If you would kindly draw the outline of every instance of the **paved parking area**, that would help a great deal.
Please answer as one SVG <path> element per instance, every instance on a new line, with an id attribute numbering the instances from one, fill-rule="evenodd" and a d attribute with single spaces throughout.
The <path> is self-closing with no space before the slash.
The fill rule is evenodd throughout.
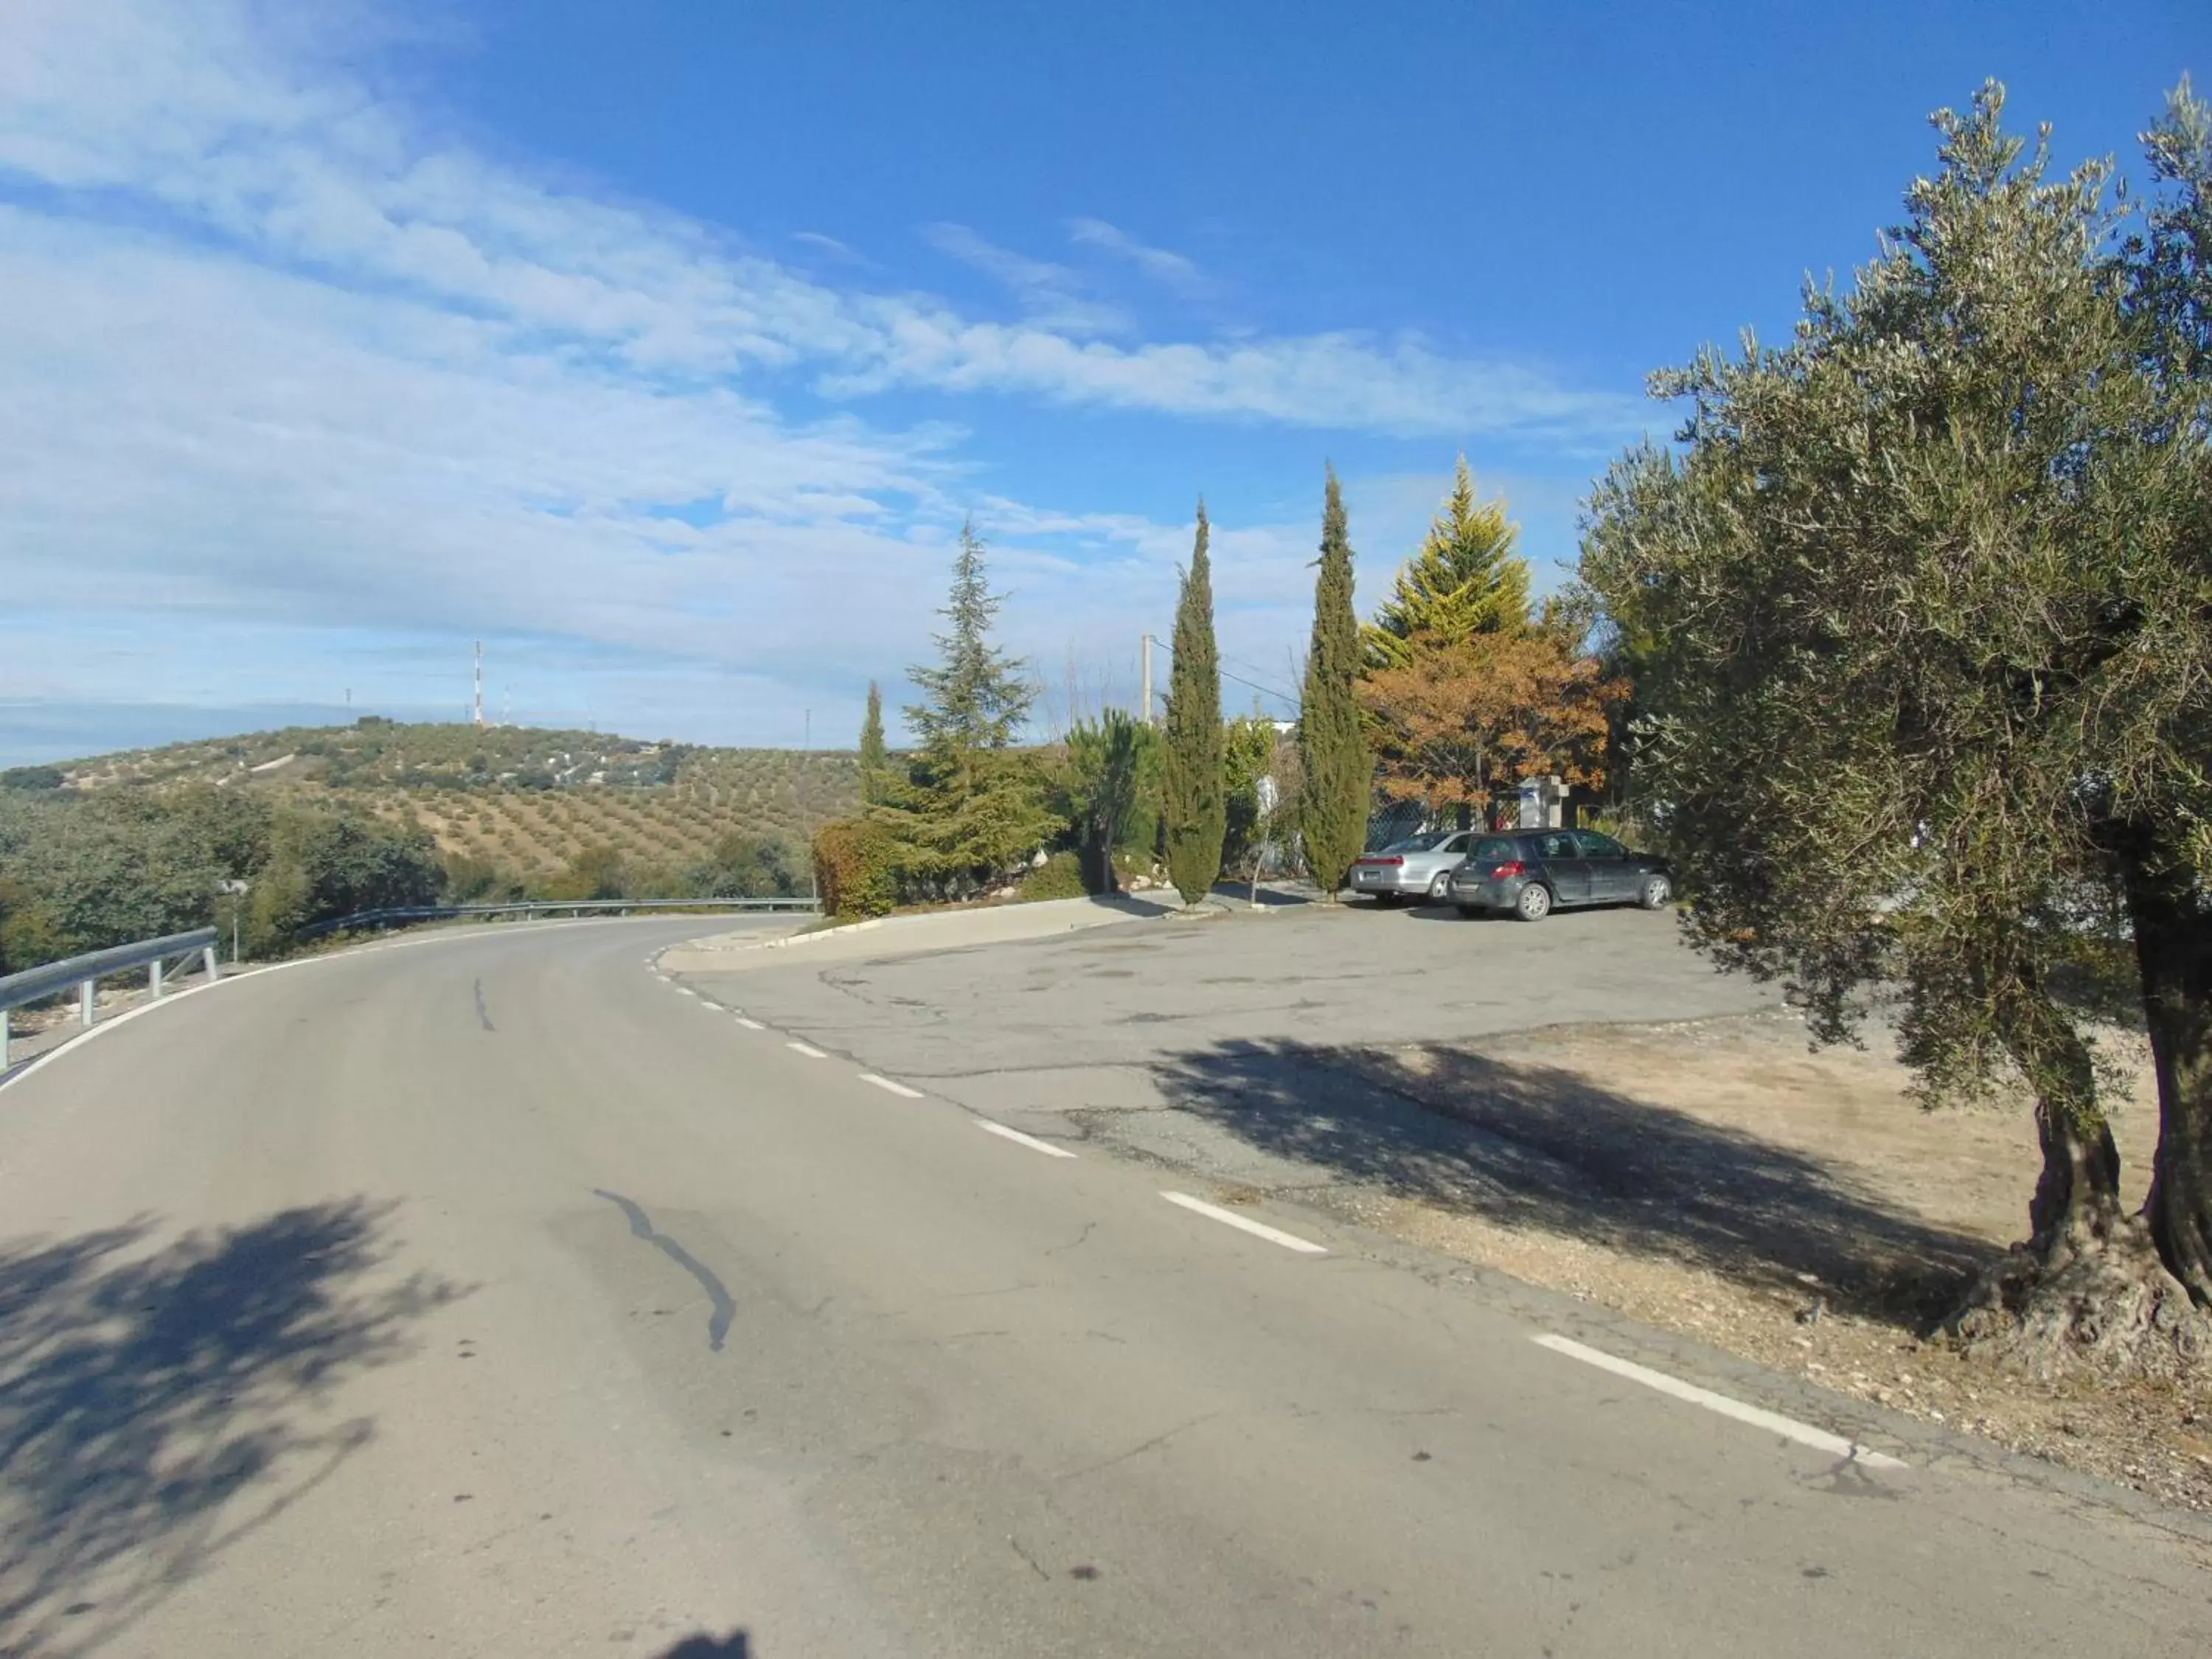
<path id="1" fill-rule="evenodd" d="M 1051 939 L 837 962 L 783 961 L 740 973 L 684 975 L 702 989 L 775 1026 L 984 1110 L 1063 1111 L 1161 1105 L 1163 1077 L 1222 1045 L 1279 1042 L 1316 1045 L 1454 1042 L 1558 1024 L 1669 1021 L 1739 1013 L 1776 1005 L 1776 990 L 1717 973 L 1678 940 L 1674 915 L 1628 909 L 1563 913 L 1539 924 L 1462 918 L 1449 909 L 1380 909 L 1358 902 L 1341 906 L 1288 905 L 1265 912 L 1139 920 Z"/>

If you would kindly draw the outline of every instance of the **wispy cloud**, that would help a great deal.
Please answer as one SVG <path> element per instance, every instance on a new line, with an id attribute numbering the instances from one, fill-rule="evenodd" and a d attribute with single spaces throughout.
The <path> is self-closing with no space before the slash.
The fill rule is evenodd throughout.
<path id="1" fill-rule="evenodd" d="M 1212 292 L 1215 285 L 1190 258 L 1180 253 L 1144 243 L 1113 224 L 1096 218 L 1077 217 L 1069 222 L 1069 238 L 1074 244 L 1098 248 L 1131 263 L 1148 276 L 1188 296 L 1200 296 Z"/>
<path id="2" fill-rule="evenodd" d="M 1581 440 L 1641 420 L 1627 398 L 1565 388 L 1536 370 L 1468 362 L 1424 341 L 1348 333 L 1174 343 L 1099 337 L 1115 317 L 1074 273 L 946 226 L 937 242 L 1007 287 L 1022 314 L 991 321 L 932 295 L 842 284 L 748 250 L 734 230 L 592 191 L 447 141 L 340 62 L 360 38 L 330 36 L 331 13 L 246 0 L 14 0 L 0 11 L 0 570 L 10 592 L 39 596 L 40 618 L 0 618 L 0 697 L 25 695 L 32 635 L 130 616 L 161 618 L 213 667 L 286 638 L 302 660 L 314 631 L 505 632 L 587 659 L 686 665 L 707 684 L 791 688 L 912 658 L 942 580 L 942 550 L 983 460 L 972 437 L 948 425 L 886 425 L 871 396 L 896 387 L 1218 419 L 1417 434 L 1549 433 Z M 1073 616 L 1118 630 L 1139 617 L 1099 614 L 1085 562 L 1127 559 L 1149 569 L 1188 554 L 1182 529 L 997 504 L 1024 617 L 1056 643 Z M 40 696 L 117 694 L 59 649 L 40 658 Z M 794 386 L 833 399 L 833 418 L 786 413 Z M 722 735 L 742 735 L 763 690 L 732 702 Z"/>
<path id="3" fill-rule="evenodd" d="M 1083 296 L 1084 279 L 1065 266 L 1036 259 L 988 241 L 968 226 L 941 222 L 924 228 L 924 235 L 939 251 L 985 274 L 1015 296 L 1033 326 L 1060 333 L 1081 336 L 1123 332 L 1132 328 L 1131 319 L 1119 308 Z"/>

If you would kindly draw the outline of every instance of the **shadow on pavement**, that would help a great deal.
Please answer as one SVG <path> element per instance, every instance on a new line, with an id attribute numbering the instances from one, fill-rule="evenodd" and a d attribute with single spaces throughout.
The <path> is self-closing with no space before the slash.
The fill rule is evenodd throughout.
<path id="1" fill-rule="evenodd" d="M 655 1659 L 751 1659 L 752 1651 L 746 1632 L 741 1629 L 733 1631 L 726 1638 L 717 1638 L 703 1632 L 686 1638 L 657 1656 Z"/>
<path id="2" fill-rule="evenodd" d="M 1985 1241 L 1952 1232 L 1890 1207 L 1852 1175 L 1746 1133 L 1595 1086 L 1566 1069 L 1496 1060 L 1451 1045 L 1426 1045 L 1411 1073 L 1389 1052 L 1265 1040 L 1232 1042 L 1167 1057 L 1158 1079 L 1168 1097 L 1258 1149 L 1449 1210 L 1690 1263 L 1741 1283 L 1810 1301 L 1809 1273 L 1834 1306 L 1876 1316 L 1929 1323 L 1954 1304 L 1967 1279 L 1996 1253 Z"/>
<path id="3" fill-rule="evenodd" d="M 106 1644 L 227 1546 L 269 1522 L 327 1477 L 371 1437 L 368 1419 L 312 1425 L 306 1411 L 356 1371 L 403 1356 L 408 1325 L 460 1292 L 422 1275 L 368 1289 L 356 1282 L 386 1259 L 380 1237 L 389 1208 L 357 1199 L 283 1212 L 235 1231 L 187 1234 L 157 1248 L 150 1221 L 64 1238 L 0 1243 L 0 1650 L 8 1656 L 82 1655 Z"/>

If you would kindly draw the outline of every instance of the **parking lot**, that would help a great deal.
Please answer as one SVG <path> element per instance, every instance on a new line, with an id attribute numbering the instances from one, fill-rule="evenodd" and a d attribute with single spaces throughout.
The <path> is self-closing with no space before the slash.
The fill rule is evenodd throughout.
<path id="1" fill-rule="evenodd" d="M 717 993 L 772 1024 L 982 1109 L 1074 1110 L 1161 1105 L 1164 1074 L 1224 1043 L 1382 1044 L 1461 1040 L 1556 1024 L 1679 1020 L 1749 1012 L 1777 1004 L 1775 990 L 1717 973 L 1678 941 L 1674 915 L 1626 908 L 1562 913 L 1540 924 L 1462 918 L 1447 907 L 1382 908 L 1358 901 L 1341 905 L 1289 904 L 1257 913 L 1140 920 L 1062 937 L 865 960 L 759 964 Z"/>

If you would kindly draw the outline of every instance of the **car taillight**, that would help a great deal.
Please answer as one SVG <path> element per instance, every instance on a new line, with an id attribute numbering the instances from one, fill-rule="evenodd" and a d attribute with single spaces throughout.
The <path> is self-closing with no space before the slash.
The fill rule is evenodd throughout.
<path id="1" fill-rule="evenodd" d="M 1491 872 L 1493 878 L 1504 878 L 1525 875 L 1526 866 L 1522 861 L 1514 860 L 1497 865 Z"/>
<path id="2" fill-rule="evenodd" d="M 1363 858 L 1358 861 L 1361 864 L 1374 866 L 1401 866 L 1405 861 L 1402 856 L 1391 856 L 1386 857 L 1376 856 Z"/>

